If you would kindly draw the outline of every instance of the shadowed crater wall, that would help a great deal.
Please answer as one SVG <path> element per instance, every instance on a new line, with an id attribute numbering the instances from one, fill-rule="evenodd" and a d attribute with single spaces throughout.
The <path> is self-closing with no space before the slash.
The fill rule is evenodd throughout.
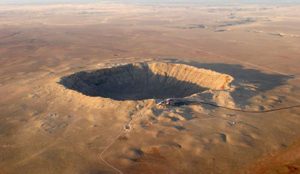
<path id="1" fill-rule="evenodd" d="M 291 75 L 287 75 L 268 73 L 255 69 L 247 68 L 241 65 L 237 64 L 212 63 L 201 63 L 194 61 L 188 61 L 188 62 L 177 59 L 169 59 L 165 59 L 167 60 L 175 64 L 175 63 L 186 64 L 190 66 L 194 66 L 200 68 L 208 69 L 233 76 L 234 80 L 231 84 L 235 87 L 235 90 L 231 92 L 231 95 L 236 103 L 237 103 L 241 106 L 245 106 L 249 104 L 249 99 L 255 96 L 259 95 L 259 93 L 267 92 L 283 85 L 287 85 L 289 80 L 295 78 Z M 255 88 L 248 88 L 248 84 L 252 85 Z"/>
<path id="2" fill-rule="evenodd" d="M 162 63 L 134 63 L 91 71 L 83 71 L 61 78 L 59 83 L 70 89 L 80 92 L 85 95 L 90 96 L 96 96 L 114 99 L 115 100 L 134 100 L 153 99 L 157 98 L 161 99 L 173 97 L 184 97 L 201 92 L 207 89 L 218 89 L 223 90 L 230 89 L 229 85 L 233 79 L 231 76 L 215 72 L 210 70 L 198 68 L 182 64 Z"/>

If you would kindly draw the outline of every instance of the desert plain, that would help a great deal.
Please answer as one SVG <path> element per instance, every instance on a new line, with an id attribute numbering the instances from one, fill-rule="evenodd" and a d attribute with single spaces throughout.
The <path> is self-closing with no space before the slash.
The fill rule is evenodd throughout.
<path id="1" fill-rule="evenodd" d="M 300 5 L 257 5 L 253 4 L 241 5 L 211 6 L 198 4 L 148 4 L 93 3 L 87 4 L 0 5 L 0 174 L 57 174 L 144 173 L 165 173 L 184 174 L 188 173 L 219 174 L 285 173 L 296 174 L 300 172 Z M 158 100 L 173 97 L 202 101 L 196 104 L 164 107 L 157 105 Z"/>

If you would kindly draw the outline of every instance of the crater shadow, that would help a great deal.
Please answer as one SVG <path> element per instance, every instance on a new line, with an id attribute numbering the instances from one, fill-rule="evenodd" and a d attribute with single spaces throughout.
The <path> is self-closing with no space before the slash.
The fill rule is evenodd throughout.
<path id="1" fill-rule="evenodd" d="M 83 71 L 61 78 L 59 83 L 68 88 L 79 92 L 85 95 L 94 97 L 97 96 L 106 98 L 110 98 L 116 100 L 133 100 L 156 99 L 176 98 L 180 98 L 204 91 L 207 89 L 196 84 L 186 81 L 178 80 L 177 78 L 169 76 L 167 73 L 164 75 L 153 73 L 151 69 L 147 66 L 135 66 L 131 64 L 127 64 L 125 65 L 92 71 Z"/>
<path id="2" fill-rule="evenodd" d="M 241 65 L 237 64 L 213 63 L 201 63 L 194 61 L 183 61 L 175 59 L 165 59 L 175 63 L 180 63 L 195 66 L 195 67 L 208 69 L 222 73 L 228 74 L 234 78 L 234 81 L 230 84 L 235 86 L 235 90 L 231 94 L 235 102 L 241 106 L 245 106 L 245 105 L 249 104 L 249 99 L 261 93 L 269 91 L 274 89 L 280 86 L 287 84 L 288 80 L 289 80 L 295 77 L 292 75 L 272 74 L 263 72 L 259 70 L 247 68 Z"/>

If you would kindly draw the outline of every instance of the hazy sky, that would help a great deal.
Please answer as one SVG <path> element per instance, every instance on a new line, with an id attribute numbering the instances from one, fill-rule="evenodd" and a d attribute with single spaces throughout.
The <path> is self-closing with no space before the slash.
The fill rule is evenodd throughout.
<path id="1" fill-rule="evenodd" d="M 295 3 L 299 4 L 300 0 L 0 0 L 0 4 L 35 4 L 56 3 L 86 3 L 105 2 L 109 2 L 138 3 L 187 3 L 191 3 L 216 4 L 220 4 L 245 3 L 261 3 L 266 4 L 264 3 L 271 4 L 277 4 L 288 3 L 290 4 Z"/>

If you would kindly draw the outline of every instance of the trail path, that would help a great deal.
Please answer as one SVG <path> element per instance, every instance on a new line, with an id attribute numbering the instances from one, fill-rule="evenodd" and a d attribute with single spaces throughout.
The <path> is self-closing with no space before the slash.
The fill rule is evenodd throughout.
<path id="1" fill-rule="evenodd" d="M 147 108 L 144 107 L 138 110 L 138 108 L 136 112 L 136 113 L 131 116 L 129 121 L 125 124 L 124 125 L 120 132 L 113 139 L 103 150 L 99 155 L 100 160 L 105 164 L 115 171 L 117 172 L 115 173 L 123 174 L 123 172 L 112 164 L 108 162 L 108 161 L 104 159 L 104 155 L 116 142 L 122 135 L 131 131 L 132 129 L 131 123 L 136 119 L 134 118 L 138 118 L 138 116 L 142 117 L 143 116 L 142 113 L 143 110 Z"/>

